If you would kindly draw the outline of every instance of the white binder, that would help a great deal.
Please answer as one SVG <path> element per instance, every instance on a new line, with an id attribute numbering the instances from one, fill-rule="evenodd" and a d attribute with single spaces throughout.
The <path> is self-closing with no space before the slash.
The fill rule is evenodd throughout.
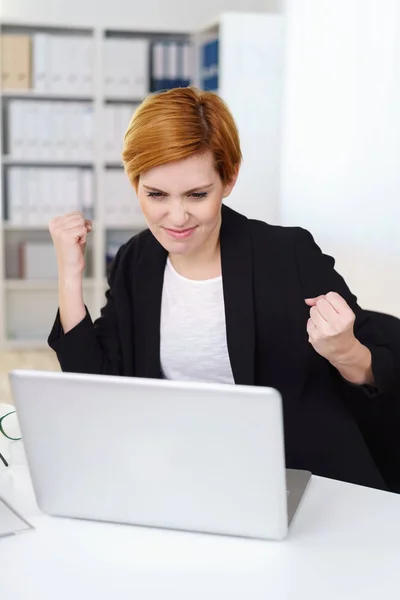
<path id="1" fill-rule="evenodd" d="M 17 159 L 26 158 L 26 151 L 27 153 L 24 124 L 25 126 L 24 117 L 24 100 L 12 100 L 9 104 L 9 155 L 13 158 Z"/>
<path id="2" fill-rule="evenodd" d="M 35 33 L 33 36 L 32 69 L 33 75 L 33 88 L 38 93 L 45 93 L 49 91 L 49 79 L 50 57 L 49 35 L 42 33 Z"/>
<path id="3" fill-rule="evenodd" d="M 26 180 L 23 176 L 23 167 L 11 167 L 7 170 L 8 178 L 8 203 L 7 210 L 9 223 L 15 225 L 20 225 L 26 223 L 25 199 L 24 194 L 24 183 Z"/>
<path id="4" fill-rule="evenodd" d="M 93 217 L 94 192 L 93 187 L 93 171 L 88 169 L 83 169 L 80 174 L 80 210 L 84 213 L 85 218 L 92 219 Z"/>
<path id="5" fill-rule="evenodd" d="M 169 42 L 166 46 L 165 50 L 167 54 L 167 67 L 166 76 L 168 88 L 172 88 L 177 86 L 178 82 L 178 44 L 174 42 Z"/>

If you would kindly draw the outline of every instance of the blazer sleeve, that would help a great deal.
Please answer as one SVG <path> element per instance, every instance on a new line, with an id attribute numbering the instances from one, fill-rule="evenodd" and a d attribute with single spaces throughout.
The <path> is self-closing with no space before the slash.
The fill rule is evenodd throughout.
<path id="1" fill-rule="evenodd" d="M 109 288 L 106 293 L 106 304 L 101 310 L 101 315 L 94 323 L 87 308 L 85 318 L 68 332 L 64 334 L 58 309 L 57 315 L 48 339 L 49 346 L 56 352 L 62 371 L 78 373 L 113 375 L 121 374 L 121 353 L 118 333 L 116 312 L 113 294 L 113 285 L 119 269 L 120 258 L 123 249 L 123 245 L 119 250 L 111 266 L 108 277 Z"/>
<path id="2" fill-rule="evenodd" d="M 298 228 L 295 243 L 295 252 L 298 272 L 305 299 L 310 298 L 333 291 L 341 295 L 349 305 L 355 314 L 355 320 L 354 331 L 355 335 L 360 342 L 370 349 L 372 357 L 372 369 L 375 380 L 375 393 L 383 393 L 390 392 L 394 386 L 395 376 L 394 358 L 390 346 L 390 342 L 385 338 L 385 334 L 375 325 L 367 314 L 358 304 L 356 296 L 352 294 L 342 276 L 338 274 L 334 268 L 335 262 L 333 258 L 324 254 L 314 240 L 312 235 L 308 231 Z M 369 386 L 356 386 L 364 388 L 368 392 Z"/>

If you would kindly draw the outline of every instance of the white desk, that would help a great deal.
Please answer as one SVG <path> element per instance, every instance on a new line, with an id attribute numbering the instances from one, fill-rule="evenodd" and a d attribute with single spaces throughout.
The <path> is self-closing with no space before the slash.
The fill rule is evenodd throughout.
<path id="1" fill-rule="evenodd" d="M 288 539 L 283 542 L 264 542 L 206 535 L 182 533 L 46 517 L 39 514 L 32 497 L 28 477 L 19 478 L 17 489 L 18 505 L 37 528 L 33 531 L 0 540 L 0 600 L 113 600 L 119 598 L 146 600 L 284 600 L 375 600 L 379 598 L 398 598 L 400 594 L 400 496 L 317 478 L 313 479 L 291 529 Z M 15 503 L 15 493 L 7 493 L 3 487 L 0 492 Z"/>

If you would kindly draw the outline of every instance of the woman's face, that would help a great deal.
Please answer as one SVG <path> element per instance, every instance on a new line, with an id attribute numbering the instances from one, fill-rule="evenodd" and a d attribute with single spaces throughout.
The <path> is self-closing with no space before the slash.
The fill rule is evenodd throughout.
<path id="1" fill-rule="evenodd" d="M 236 177 L 229 185 L 224 185 L 214 167 L 212 153 L 206 153 L 156 167 L 145 172 L 140 177 L 137 192 L 141 207 L 149 228 L 155 237 L 170 254 L 195 254 L 218 236 L 221 223 L 221 207 L 223 198 L 229 195 L 236 181 Z"/>

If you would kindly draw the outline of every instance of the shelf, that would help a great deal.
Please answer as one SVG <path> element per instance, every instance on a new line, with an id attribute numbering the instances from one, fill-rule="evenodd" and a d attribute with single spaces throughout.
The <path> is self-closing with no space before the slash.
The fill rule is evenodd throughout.
<path id="1" fill-rule="evenodd" d="M 36 290 L 40 291 L 51 290 L 57 290 L 58 286 L 58 279 L 44 280 L 13 279 L 5 279 L 5 289 L 11 291 L 19 291 Z M 90 289 L 94 287 L 94 281 L 91 277 L 83 280 L 83 289 Z"/>
<path id="2" fill-rule="evenodd" d="M 23 158 L 13 158 L 7 155 L 3 155 L 2 160 L 2 165 L 13 166 L 31 166 L 35 167 L 46 166 L 53 167 L 51 166 L 72 167 L 93 167 L 93 161 L 89 160 L 84 160 L 80 159 L 74 160 L 45 159 Z"/>
<path id="3" fill-rule="evenodd" d="M 48 232 L 48 225 L 46 224 L 41 225 L 17 224 L 13 224 L 3 220 L 3 227 L 4 231 L 16 232 L 19 231 L 29 231 Z"/>
<path id="4" fill-rule="evenodd" d="M 104 167 L 107 169 L 116 169 L 114 168 L 122 169 L 124 168 L 124 164 L 123 166 L 122 162 L 114 161 L 107 161 L 104 163 Z"/>
<path id="5" fill-rule="evenodd" d="M 4 98 L 19 99 L 49 100 L 72 101 L 76 101 L 93 102 L 94 97 L 90 95 L 74 94 L 65 94 L 53 92 L 38 92 L 32 89 L 28 89 L 26 90 L 22 89 L 20 90 L 4 90 L 0 92 L 0 96 Z"/>
<path id="6" fill-rule="evenodd" d="M 111 97 L 105 97 L 104 100 L 105 103 L 126 104 L 130 104 L 128 105 L 135 104 L 140 104 L 143 102 L 143 98 L 131 98 Z"/>
<path id="7" fill-rule="evenodd" d="M 40 225 L 20 224 L 12 224 L 7 221 L 3 221 L 2 225 L 5 232 L 32 232 L 49 233 L 48 223 Z M 92 220 L 92 228 L 94 229 L 97 223 Z M 1 228 L 1 223 L 0 226 Z"/>

